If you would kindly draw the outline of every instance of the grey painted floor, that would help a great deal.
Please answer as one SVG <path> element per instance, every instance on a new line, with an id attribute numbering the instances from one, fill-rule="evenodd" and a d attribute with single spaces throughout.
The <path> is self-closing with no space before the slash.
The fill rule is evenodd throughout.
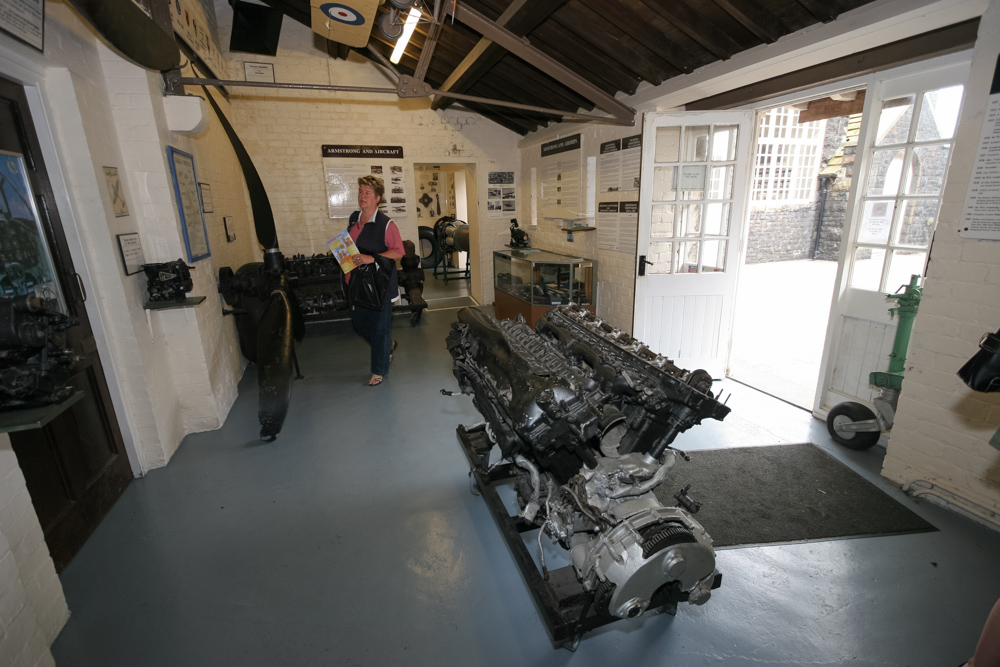
<path id="1" fill-rule="evenodd" d="M 288 421 L 276 443 L 257 440 L 255 368 L 247 369 L 236 405 L 221 430 L 188 436 L 168 466 L 132 483 L 87 544 L 61 575 L 72 616 L 52 649 L 59 666 L 496 665 L 671 665 L 771 665 L 954 666 L 970 656 L 988 611 L 1000 593 L 1000 534 L 931 504 L 908 500 L 877 477 L 883 449 L 849 453 L 832 445 L 820 423 L 801 410 L 729 381 L 733 412 L 724 423 L 707 423 L 679 437 L 677 447 L 691 449 L 813 441 L 889 491 L 941 529 L 933 533 L 723 550 L 717 553 L 724 584 L 703 607 L 682 604 L 676 617 L 661 615 L 614 623 L 586 636 L 576 653 L 553 649 L 531 598 L 482 500 L 469 494 L 468 467 L 456 441 L 455 427 L 481 420 L 468 397 L 444 397 L 438 390 L 456 386 L 444 340 L 456 310 L 437 310 L 412 329 L 404 316 L 395 318 L 396 358 L 384 385 L 368 388 L 367 346 L 342 322 L 311 327 L 298 355 L 307 379 L 296 383 Z"/>

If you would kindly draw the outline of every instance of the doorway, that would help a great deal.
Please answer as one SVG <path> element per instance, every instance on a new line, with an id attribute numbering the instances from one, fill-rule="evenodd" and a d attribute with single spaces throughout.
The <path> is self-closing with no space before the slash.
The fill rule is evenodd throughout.
<path id="1" fill-rule="evenodd" d="M 419 252 L 423 259 L 422 266 L 425 271 L 424 296 L 430 310 L 476 305 L 478 301 L 473 296 L 481 282 L 481 273 L 478 260 L 478 228 L 476 182 L 476 169 L 474 164 L 414 164 L 418 234 L 421 246 Z"/>
<path id="2" fill-rule="evenodd" d="M 855 160 L 865 94 L 863 89 L 759 111 L 749 204 L 746 243 L 737 291 L 733 332 L 727 376 L 806 410 L 812 411 L 821 365 Z"/>
<path id="3" fill-rule="evenodd" d="M 56 569 L 61 570 L 74 556 L 133 478 L 85 305 L 87 297 L 73 264 L 23 87 L 11 81 L 0 79 L 0 150 L 9 173 L 21 172 L 25 177 L 16 197 L 6 199 L 0 222 L 6 227 L 0 235 L 0 255 L 7 257 L 15 244 L 17 253 L 26 255 L 22 237 L 32 237 L 32 281 L 23 280 L 26 268 L 16 261 L 19 280 L 9 281 L 4 296 L 33 292 L 44 298 L 55 298 L 63 312 L 80 322 L 66 331 L 66 344 L 79 359 L 68 382 L 80 399 L 41 428 L 12 432 L 9 436 Z M 13 263 L 4 262 L 4 273 L 10 274 Z M 15 226 L 22 232 L 18 236 L 10 232 Z"/>

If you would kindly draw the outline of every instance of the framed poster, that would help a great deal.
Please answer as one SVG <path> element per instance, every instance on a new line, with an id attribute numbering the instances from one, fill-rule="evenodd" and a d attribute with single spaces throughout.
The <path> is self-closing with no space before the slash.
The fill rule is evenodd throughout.
<path id="1" fill-rule="evenodd" d="M 138 233 L 128 233 L 126 234 L 118 234 L 117 238 L 125 272 L 126 275 L 132 275 L 143 271 L 142 266 L 145 262 L 144 256 Z"/>
<path id="2" fill-rule="evenodd" d="M 202 211 L 205 213 L 214 213 L 214 208 L 210 184 L 203 182 L 199 182 L 199 187 L 202 204 Z"/>
<path id="3" fill-rule="evenodd" d="M 193 159 L 191 155 L 168 146 L 168 156 L 174 183 L 174 188 L 189 261 L 194 262 L 210 256 L 207 233 Z"/>
<path id="4" fill-rule="evenodd" d="M 105 175 L 110 199 L 111 199 L 115 217 L 121 217 L 128 216 L 129 212 L 122 188 L 119 172 L 117 167 L 112 167 L 104 166 L 103 168 Z"/>
<path id="5" fill-rule="evenodd" d="M 18 40 L 42 52 L 44 43 L 44 0 L 8 0 L 0 3 L 0 30 Z"/>

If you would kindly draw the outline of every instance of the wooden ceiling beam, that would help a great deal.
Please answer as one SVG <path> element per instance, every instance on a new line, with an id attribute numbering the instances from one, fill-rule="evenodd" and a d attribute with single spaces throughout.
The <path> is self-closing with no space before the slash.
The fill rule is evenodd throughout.
<path id="1" fill-rule="evenodd" d="M 678 74 L 679 71 L 664 61 L 656 62 L 647 53 L 635 47 L 636 43 L 628 34 L 624 34 L 614 25 L 604 20 L 603 16 L 582 5 L 573 5 L 553 15 L 553 20 L 597 51 L 602 52 L 609 58 L 642 79 L 656 85 L 669 76 Z"/>
<path id="2" fill-rule="evenodd" d="M 784 35 L 790 33 L 788 29 L 779 18 L 753 0 L 713 0 L 717 5 L 723 9 L 761 40 L 766 43 L 772 43 Z"/>
<path id="3" fill-rule="evenodd" d="M 839 8 L 834 0 L 797 0 L 800 5 L 815 18 L 820 21 L 825 23 L 834 20 L 839 13 Z"/>
<path id="4" fill-rule="evenodd" d="M 491 77 L 495 76 L 507 85 L 525 92 L 529 91 L 533 94 L 546 101 L 547 106 L 590 110 L 594 108 L 593 103 L 554 82 L 545 75 L 514 59 L 502 59 L 491 72 Z"/>
<path id="5" fill-rule="evenodd" d="M 503 58 L 507 51 L 484 36 L 475 46 L 440 87 L 442 91 L 465 92 Z M 569 0 L 513 0 L 504 13 L 497 19 L 496 24 L 505 28 L 513 34 L 522 38 L 547 19 L 555 11 Z M 432 109 L 444 108 L 453 102 L 453 98 L 438 97 L 432 104 Z"/>
<path id="6" fill-rule="evenodd" d="M 718 58 L 724 60 L 728 59 L 734 54 L 744 49 L 727 34 L 714 26 L 679 0 L 668 3 L 664 3 L 659 0 L 642 0 L 642 4 L 654 11 L 665 20 L 676 27 L 701 46 Z"/>
<path id="7" fill-rule="evenodd" d="M 576 0 L 582 5 L 601 15 L 604 20 L 630 35 L 645 48 L 651 51 L 682 73 L 688 73 L 696 69 L 696 64 L 688 54 L 647 23 L 638 18 L 632 8 L 625 5 L 619 0 Z"/>
<path id="8" fill-rule="evenodd" d="M 613 96 L 620 90 L 633 95 L 640 81 L 639 77 L 623 70 L 613 63 L 586 48 L 582 47 L 574 35 L 553 24 L 546 24 L 535 31 L 538 43 L 537 48 L 564 67 L 571 70 L 608 95 Z"/>

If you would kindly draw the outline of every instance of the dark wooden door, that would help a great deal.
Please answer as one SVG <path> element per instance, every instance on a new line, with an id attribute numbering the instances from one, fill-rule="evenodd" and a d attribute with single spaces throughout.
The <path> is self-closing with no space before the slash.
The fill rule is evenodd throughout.
<path id="1" fill-rule="evenodd" d="M 73 266 L 23 89 L 15 83 L 0 78 L 0 152 L 0 159 L 22 156 L 46 244 L 68 314 L 81 322 L 67 331 L 69 347 L 80 357 L 69 383 L 78 391 L 83 392 L 83 398 L 43 428 L 10 433 L 11 441 L 57 570 L 61 570 L 77 552 L 124 490 L 132 476 L 84 303 L 87 297 Z M 6 242 L 0 237 L 0 249 Z"/>

